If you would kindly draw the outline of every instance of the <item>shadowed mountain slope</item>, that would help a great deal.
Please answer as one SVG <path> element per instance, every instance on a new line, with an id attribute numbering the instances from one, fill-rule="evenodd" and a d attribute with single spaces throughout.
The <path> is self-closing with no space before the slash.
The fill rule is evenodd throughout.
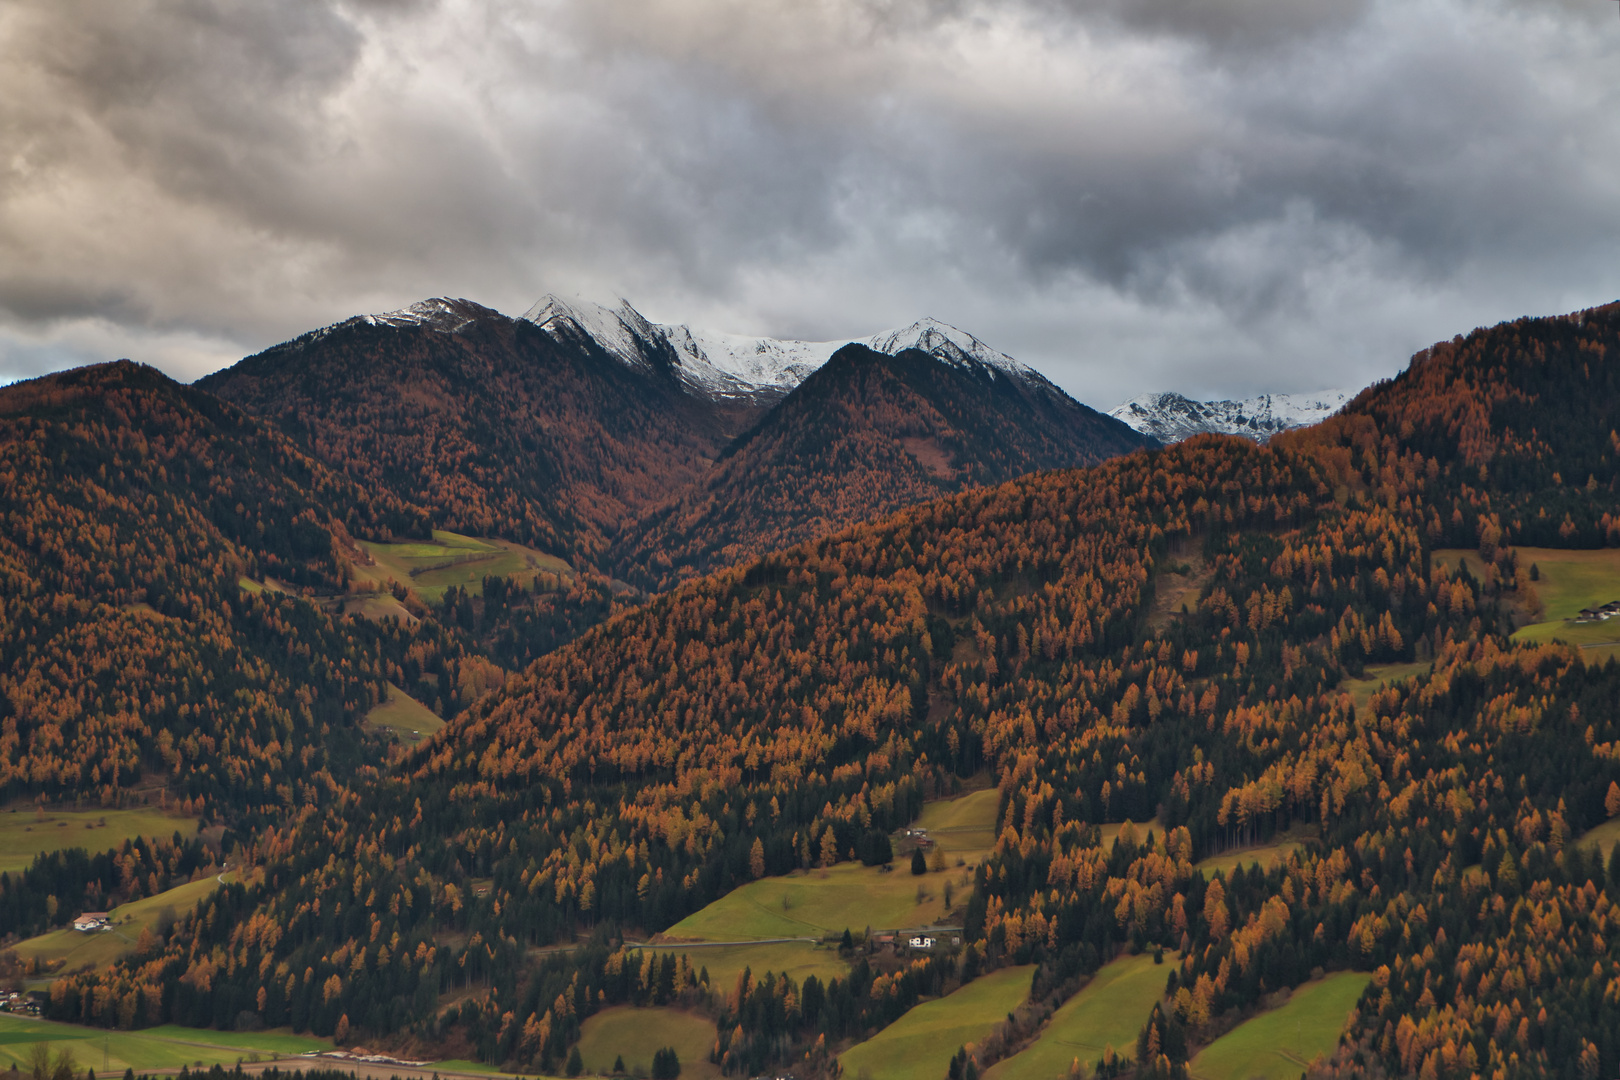
<path id="1" fill-rule="evenodd" d="M 287 342 L 200 381 L 199 386 L 279 423 L 315 455 L 367 486 L 391 491 L 423 510 L 435 526 L 473 535 L 504 537 L 562 555 L 597 559 L 617 528 L 700 475 L 729 436 L 712 403 L 688 395 L 666 367 L 631 368 L 584 336 L 566 342 L 534 325 L 464 301 L 434 300 L 391 315 L 359 317 Z"/>
<path id="2" fill-rule="evenodd" d="M 954 491 L 999 483 L 1033 471 L 1093 464 L 1153 443 L 1125 425 L 1077 403 L 1032 370 L 995 367 L 960 352 L 949 360 L 912 348 L 892 356 L 855 344 L 845 346 L 790 394 L 756 428 L 733 443 L 708 475 L 632 528 L 615 550 L 617 572 L 658 588 Z"/>

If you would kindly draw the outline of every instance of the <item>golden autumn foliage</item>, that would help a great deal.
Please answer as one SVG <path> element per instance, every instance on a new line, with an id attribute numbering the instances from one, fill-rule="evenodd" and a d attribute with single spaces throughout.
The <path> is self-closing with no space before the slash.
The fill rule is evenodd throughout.
<path id="1" fill-rule="evenodd" d="M 1607 535 L 1598 509 L 1616 481 L 1607 354 L 1613 311 L 1485 330 L 1433 353 L 1326 425 L 1261 446 L 1219 437 L 954 494 L 696 579 L 610 620 L 484 694 L 389 772 L 344 785 L 323 808 L 261 830 L 251 851 L 265 884 L 227 892 L 137 963 L 58 981 L 55 1015 L 113 1024 L 125 1000 L 138 1020 L 232 1023 L 242 1010 L 301 1029 L 455 1037 L 488 1061 L 554 1068 L 587 1015 L 608 1001 L 705 1000 L 720 1026 L 715 1059 L 743 1073 L 863 1034 L 989 967 L 1034 963 L 1033 997 L 1050 1004 L 1121 949 L 1156 950 L 1167 960 L 1165 994 L 1138 1042 L 1164 1076 L 1183 1066 L 1190 1050 L 1318 969 L 1372 971 L 1343 1048 L 1319 1075 L 1502 1076 L 1603 1075 L 1620 1065 L 1620 937 L 1613 930 L 1620 869 L 1578 839 L 1610 815 L 1620 733 L 1620 665 L 1588 663 L 1568 646 L 1513 646 L 1502 633 L 1524 579 L 1512 544 L 1543 529 L 1562 542 Z M 622 952 L 622 936 L 661 929 L 748 880 L 857 857 L 916 816 L 923 801 L 984 770 L 997 783 L 996 839 L 958 909 L 967 940 L 963 955 L 879 970 L 861 959 L 834 989 L 758 971 L 703 997 L 685 965 Z M 1231 847 L 1288 839 L 1271 864 L 1206 874 L 1197 864 Z M 1358 703 L 1340 685 L 1385 662 L 1417 672 Z M 1429 557 L 1464 534 L 1487 569 L 1478 577 Z M 531 950 L 585 933 L 596 939 L 567 958 Z M 1562 446 L 1589 476 L 1555 482 Z"/>

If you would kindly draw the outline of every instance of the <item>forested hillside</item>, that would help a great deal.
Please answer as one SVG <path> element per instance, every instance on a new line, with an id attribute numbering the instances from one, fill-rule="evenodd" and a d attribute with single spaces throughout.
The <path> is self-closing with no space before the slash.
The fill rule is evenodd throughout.
<path id="1" fill-rule="evenodd" d="M 1522 320 L 1437 348 L 1327 424 L 1258 445 L 1218 436 L 954 494 L 696 579 L 615 617 L 481 697 L 390 769 L 336 787 L 328 805 L 257 831 L 240 852 L 262 875 L 226 888 L 127 963 L 55 982 L 51 1014 L 92 1023 L 264 1024 L 435 1048 L 529 1069 L 560 1069 L 586 1018 L 612 1003 L 706 1002 L 718 1026 L 713 1058 L 731 1075 L 753 1075 L 775 1062 L 825 1074 L 839 1048 L 990 969 L 1033 963 L 1032 1000 L 1053 1005 L 1121 949 L 1162 952 L 1167 985 L 1132 1049 L 1136 1077 L 1184 1077 L 1191 1052 L 1317 969 L 1371 973 L 1344 1045 L 1318 1076 L 1604 1076 L 1620 1066 L 1620 940 L 1613 932 L 1620 866 L 1576 839 L 1620 812 L 1620 667 L 1565 645 L 1516 646 L 1504 637 L 1532 582 L 1513 545 L 1602 542 L 1616 398 L 1606 356 L 1620 313 L 1605 308 L 1570 319 Z M 965 950 L 888 966 L 854 957 L 846 976 L 826 981 L 755 970 L 732 986 L 700 988 L 689 959 L 622 947 L 762 874 L 880 856 L 876 840 L 915 818 L 924 800 L 986 770 L 998 785 L 998 838 L 963 903 Z M 1270 869 L 1195 870 L 1201 858 L 1286 831 L 1293 843 Z M 1415 674 L 1356 703 L 1344 681 L 1396 661 Z M 1434 550 L 1464 545 L 1478 573 Z M 881 382 L 860 398 L 883 420 Z M 732 456 L 774 437 L 768 422 Z M 1100 825 L 1136 821 L 1105 845 Z M 588 936 L 575 952 L 533 951 Z"/>
<path id="2" fill-rule="evenodd" d="M 713 469 L 626 532 L 614 550 L 617 573 L 658 589 L 948 493 L 998 483 L 1038 470 L 1091 465 L 1152 443 L 1123 425 L 1078 403 L 1038 376 L 1022 377 L 968 359 L 950 364 L 914 348 L 891 357 L 855 343 L 844 347 L 749 432 L 728 447 Z"/>
<path id="3" fill-rule="evenodd" d="M 1620 542 L 1620 367 L 1607 354 L 1620 348 L 1620 305 L 1610 305 L 1564 317 L 1520 320 L 1437 344 L 1417 355 L 1400 379 L 1365 390 L 1342 414 L 1313 429 L 1279 436 L 1319 445 L 1325 440 L 1375 453 L 1418 453 L 1434 463 L 1425 479 L 1431 505 L 1423 528 L 1433 546 L 1473 547 L 1487 537 L 1492 547 L 1509 542 L 1527 545 L 1600 547 Z"/>
<path id="4" fill-rule="evenodd" d="M 179 386 L 151 369 L 120 362 L 0 389 L 0 699 L 0 791 L 118 803 L 130 787 L 167 785 L 166 797 L 209 812 L 321 800 L 334 785 L 329 767 L 355 761 L 355 717 L 374 701 L 382 680 L 374 641 L 338 627 L 311 606 L 275 592 L 247 593 L 240 580 L 275 578 L 294 588 L 342 590 L 347 526 L 385 528 L 405 520 L 398 507 L 368 496 L 302 455 L 274 430 L 201 392 Z"/>

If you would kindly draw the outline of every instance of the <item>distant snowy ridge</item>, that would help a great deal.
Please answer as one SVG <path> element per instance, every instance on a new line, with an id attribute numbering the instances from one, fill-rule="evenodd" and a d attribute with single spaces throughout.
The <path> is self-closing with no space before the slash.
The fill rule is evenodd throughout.
<path id="1" fill-rule="evenodd" d="M 888 355 L 916 347 L 947 364 L 984 370 L 1045 388 L 1052 385 L 1038 372 L 985 344 L 971 334 L 933 319 L 923 319 L 907 327 L 860 338 L 816 342 L 730 334 L 675 324 L 652 324 L 626 301 L 611 309 L 591 302 L 545 295 L 521 317 L 562 338 L 589 338 L 609 354 L 633 367 L 654 367 L 660 359 L 673 365 L 682 381 L 693 390 L 717 398 L 753 399 L 786 395 L 851 340 Z"/>
<path id="2" fill-rule="evenodd" d="M 1349 401 L 1351 394 L 1343 390 L 1326 390 L 1307 394 L 1265 394 L 1242 400 L 1196 401 L 1174 392 L 1140 395 L 1109 411 L 1110 415 L 1141 433 L 1153 436 L 1167 445 L 1198 434 L 1215 433 L 1241 436 L 1264 442 L 1279 432 L 1316 423 L 1333 414 Z"/>

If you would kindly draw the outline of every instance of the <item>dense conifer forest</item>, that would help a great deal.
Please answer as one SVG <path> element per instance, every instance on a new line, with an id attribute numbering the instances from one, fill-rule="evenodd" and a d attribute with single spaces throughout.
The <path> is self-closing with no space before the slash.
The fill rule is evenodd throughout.
<path id="1" fill-rule="evenodd" d="M 444 508 L 432 484 L 381 486 L 265 420 L 126 364 L 0 390 L 4 598 L 0 784 L 25 798 L 94 793 L 107 806 L 156 787 L 223 825 L 244 872 L 116 965 L 55 980 L 49 1015 L 95 1025 L 277 1026 L 560 1072 L 589 1017 L 612 1005 L 687 1003 L 715 1015 L 714 1061 L 732 1076 L 790 1062 L 805 1075 L 829 1075 L 839 1048 L 895 1022 L 913 1006 L 1008 965 L 1034 965 L 1030 1000 L 1056 1005 L 1121 952 L 1162 955 L 1166 988 L 1122 1066 L 1140 1077 L 1185 1077 L 1189 1056 L 1275 995 L 1327 970 L 1370 973 L 1343 1044 L 1314 1076 L 1596 1077 L 1620 1070 L 1620 857 L 1577 840 L 1620 812 L 1620 667 L 1568 645 L 1509 642 L 1531 606 L 1531 573 L 1517 546 L 1602 547 L 1620 539 L 1617 485 L 1620 308 L 1505 324 L 1435 346 L 1323 424 L 1258 445 L 1216 436 L 993 484 L 992 461 L 974 486 L 858 524 L 812 528 L 778 551 L 750 532 L 691 531 L 704 552 L 755 544 L 767 552 L 629 605 L 579 597 L 580 626 L 517 631 L 534 600 L 501 583 L 447 597 L 415 623 L 336 615 L 316 601 L 345 587 L 358 539 L 407 534 Z M 884 964 L 849 942 L 844 978 L 751 970 L 723 987 L 677 945 L 629 947 L 762 875 L 873 860 L 926 803 L 984 775 L 997 789 L 996 839 L 962 900 L 962 952 Z M 203 856 L 182 837 L 172 844 L 49 861 L 0 882 L 0 933 L 41 928 L 41 891 L 151 889 Z M 387 688 L 483 664 L 502 672 L 449 701 L 450 724 L 409 751 L 388 747 L 357 724 Z M 1271 868 L 1197 871 L 1202 858 L 1285 835 L 1295 841 Z M 936 407 L 907 422 L 948 452 L 971 424 Z M 1417 672 L 1356 702 L 1344 683 L 1388 662 Z M 735 448 L 732 462 L 783 439 L 768 420 Z M 749 512 L 766 516 L 782 476 L 761 473 Z M 890 417 L 829 455 L 875 446 Z M 570 552 L 607 552 L 604 532 Z"/>

